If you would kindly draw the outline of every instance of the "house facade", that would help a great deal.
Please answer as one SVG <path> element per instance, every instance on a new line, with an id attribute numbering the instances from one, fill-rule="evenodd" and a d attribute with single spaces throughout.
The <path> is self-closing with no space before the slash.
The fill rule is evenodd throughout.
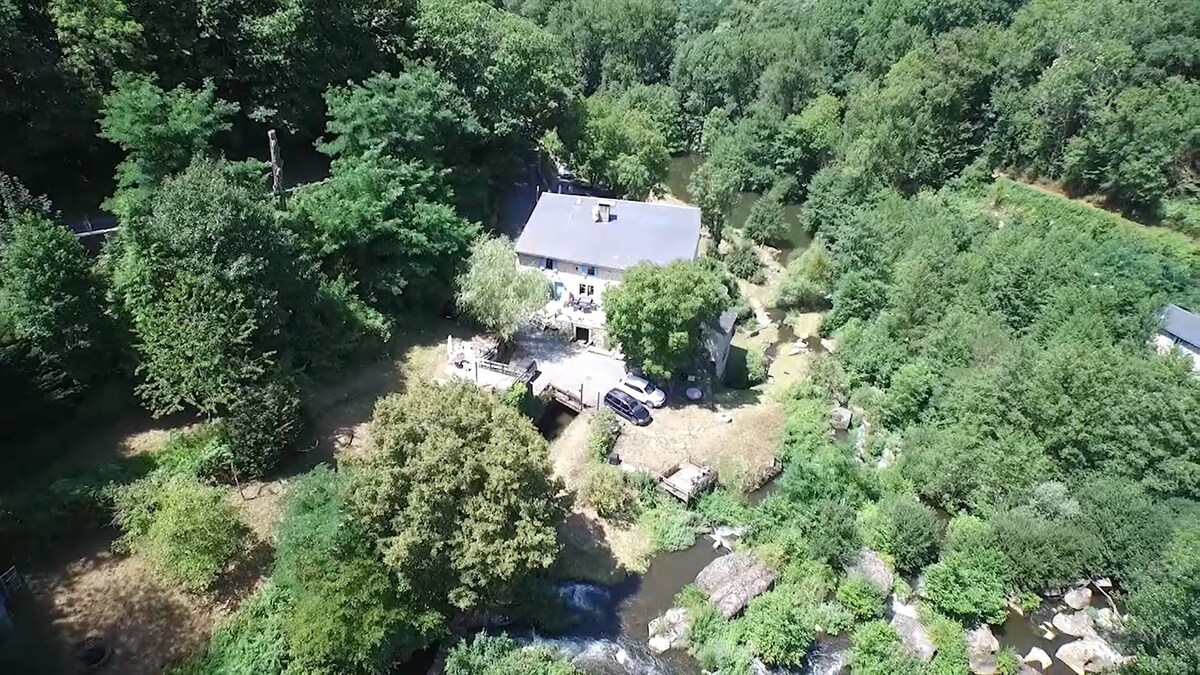
<path id="1" fill-rule="evenodd" d="M 608 287 L 619 282 L 627 269 L 643 262 L 664 265 L 680 260 L 695 260 L 699 255 L 701 226 L 699 209 L 689 206 L 610 199 L 547 192 L 542 194 L 515 246 L 521 264 L 539 270 L 552 284 L 554 298 L 546 312 L 554 322 L 563 324 L 577 339 L 587 342 L 603 342 L 603 294 Z"/>

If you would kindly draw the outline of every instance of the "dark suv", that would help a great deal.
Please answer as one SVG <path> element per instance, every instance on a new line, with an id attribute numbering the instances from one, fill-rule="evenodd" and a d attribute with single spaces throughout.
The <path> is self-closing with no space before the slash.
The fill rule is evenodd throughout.
<path id="1" fill-rule="evenodd" d="M 619 416 L 636 425 L 643 426 L 650 423 L 652 419 L 650 412 L 644 405 L 625 392 L 618 389 L 612 389 L 604 396 L 604 404 L 615 412 Z"/>

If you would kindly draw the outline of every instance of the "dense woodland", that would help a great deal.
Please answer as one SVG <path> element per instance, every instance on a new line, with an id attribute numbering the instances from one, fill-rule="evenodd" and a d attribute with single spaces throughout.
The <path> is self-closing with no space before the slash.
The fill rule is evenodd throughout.
<path id="1" fill-rule="evenodd" d="M 510 247 L 489 238 L 509 187 L 548 154 L 594 185 L 637 199 L 660 192 L 672 154 L 703 154 L 690 186 L 721 264 L 638 274 L 611 317 L 629 355 L 659 375 L 686 359 L 673 336 L 640 334 L 632 318 L 653 296 L 683 342 L 741 272 L 734 251 L 784 238 L 784 204 L 798 204 L 814 245 L 788 265 L 777 293 L 780 308 L 828 310 L 823 328 L 841 348 L 813 365 L 812 382 L 792 393 L 779 453 L 788 466 L 778 494 L 753 509 L 721 490 L 700 506 L 705 522 L 750 525 L 750 543 L 784 571 L 783 582 L 733 623 L 708 615 L 692 641 L 704 666 L 738 673 L 753 658 L 793 666 L 812 642 L 813 621 L 853 633 L 855 673 L 917 672 L 887 626 L 872 622 L 882 601 L 841 575 L 850 554 L 866 542 L 924 581 L 940 651 L 929 672 L 959 672 L 962 626 L 1001 619 L 1004 601 L 1085 576 L 1113 576 L 1131 616 L 1123 643 L 1137 673 L 1199 672 L 1200 385 L 1184 360 L 1146 347 L 1165 301 L 1198 308 L 1200 288 L 1200 4 L 1190 0 L 806 0 L 403 0 L 195 2 L 182 6 L 139 0 L 0 0 L 0 281 L 0 374 L 4 473 L 38 488 L 0 496 L 0 555 L 19 555 L 23 543 L 117 520 L 123 548 L 150 558 L 173 584 L 202 591 L 240 554 L 244 526 L 222 508 L 219 484 L 275 471 L 304 435 L 306 396 L 350 365 L 383 356 L 391 339 L 456 298 L 465 316 L 509 335 L 546 289 L 495 270 L 513 259 Z M 379 404 L 371 455 L 359 464 L 307 474 L 294 485 L 278 535 L 273 576 L 183 673 L 381 672 L 447 634 L 450 617 L 515 603 L 526 616 L 545 617 L 541 588 L 558 550 L 553 530 L 567 508 L 546 463 L 546 444 L 519 413 L 470 388 L 428 386 Z M 151 458 L 81 475 L 45 475 L 68 449 L 6 450 L 53 419 L 105 419 L 138 406 L 159 415 L 182 412 L 211 422 Z M 460 646 L 447 662 L 452 673 L 571 672 L 547 655 L 484 639 Z M 264 159 L 266 129 L 278 129 L 288 149 L 321 153 L 329 176 L 274 196 Z M 830 400 L 848 401 L 865 416 L 859 450 L 829 441 L 824 420 Z M 98 254 L 83 247 L 62 223 L 104 210 L 120 225 Z M 743 191 L 763 193 L 743 231 L 729 232 L 728 218 Z M 1018 182 L 1038 182 L 1107 210 L 1040 194 Z M 498 283 L 521 291 L 496 297 Z"/>

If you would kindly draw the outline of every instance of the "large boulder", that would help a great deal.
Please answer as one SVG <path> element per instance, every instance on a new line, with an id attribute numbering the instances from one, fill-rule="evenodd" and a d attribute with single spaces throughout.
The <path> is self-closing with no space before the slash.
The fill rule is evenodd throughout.
<path id="1" fill-rule="evenodd" d="M 1071 608 L 1075 610 L 1082 610 L 1090 606 L 1091 602 L 1092 592 L 1090 588 L 1084 587 L 1073 588 L 1064 594 L 1064 602 Z"/>
<path id="2" fill-rule="evenodd" d="M 723 617 L 730 619 L 742 611 L 749 601 L 769 589 L 775 581 L 775 573 L 757 558 L 746 553 L 734 552 L 716 559 L 702 570 L 696 577 L 696 583 L 709 597 Z"/>
<path id="3" fill-rule="evenodd" d="M 1056 658 L 1080 675 L 1090 672 L 1100 671 L 1114 668 L 1124 663 L 1126 659 L 1109 644 L 1099 637 L 1091 636 L 1060 646 L 1055 654 Z"/>
<path id="4" fill-rule="evenodd" d="M 685 608 L 672 608 L 659 617 L 652 620 L 649 624 L 649 637 L 648 646 L 651 651 L 660 654 L 670 649 L 682 648 L 686 646 L 690 631 L 690 618 L 689 611 Z"/>
<path id="5" fill-rule="evenodd" d="M 1096 636 L 1092 618 L 1085 610 L 1069 614 L 1062 612 L 1057 613 L 1052 620 L 1053 626 L 1061 633 L 1080 638 Z"/>
<path id="6" fill-rule="evenodd" d="M 886 595 L 892 592 L 894 584 L 894 571 L 891 565 L 877 552 L 868 548 L 862 548 L 858 553 L 855 560 L 846 571 L 849 576 L 861 576 Z"/>
<path id="7" fill-rule="evenodd" d="M 937 649 L 924 625 L 918 620 L 911 617 L 897 614 L 891 620 L 891 625 L 897 632 L 906 646 L 916 657 L 926 662 L 930 661 L 936 653 Z"/>
<path id="8" fill-rule="evenodd" d="M 830 418 L 832 429 L 842 431 L 848 430 L 852 420 L 852 412 L 847 408 L 836 406 L 831 409 Z"/>
<path id="9" fill-rule="evenodd" d="M 976 628 L 966 632 L 965 637 L 969 663 L 971 671 L 977 675 L 993 675 L 998 672 L 995 654 L 1000 648 L 999 642 L 988 625 L 981 625 Z"/>
<path id="10" fill-rule="evenodd" d="M 1123 619 L 1113 608 L 1106 607 L 1095 610 L 1094 617 L 1094 625 L 1098 628 L 1108 631 L 1120 631 L 1123 627 Z"/>

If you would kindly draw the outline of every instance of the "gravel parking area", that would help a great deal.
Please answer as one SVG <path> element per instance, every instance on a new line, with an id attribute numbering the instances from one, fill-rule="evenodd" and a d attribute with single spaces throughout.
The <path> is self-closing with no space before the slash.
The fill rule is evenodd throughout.
<path id="1" fill-rule="evenodd" d="M 535 383 L 549 382 L 559 388 L 580 395 L 588 405 L 596 406 L 607 392 L 616 385 L 625 372 L 625 365 L 623 360 L 589 350 L 580 344 L 569 342 L 557 334 L 534 329 L 521 332 L 515 339 L 514 362 L 520 362 L 526 359 L 535 359 L 542 374 Z"/>

